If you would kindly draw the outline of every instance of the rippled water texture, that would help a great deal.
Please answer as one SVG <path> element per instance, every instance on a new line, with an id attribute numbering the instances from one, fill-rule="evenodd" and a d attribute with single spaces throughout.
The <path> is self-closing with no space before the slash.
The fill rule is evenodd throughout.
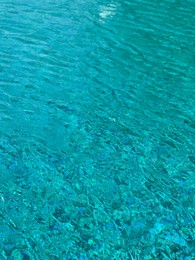
<path id="1" fill-rule="evenodd" d="M 195 105 L 194 94 L 195 34 L 195 0 L 162 0 L 134 0 L 130 1 L 80 0 L 41 0 L 12 0 L 8 1 L 0 0 L 0 259 L 61 259 L 65 260 L 112 259 L 148 260 L 153 259 L 171 259 L 188 260 L 195 259 L 195 170 L 194 135 L 195 131 L 194 110 Z"/>

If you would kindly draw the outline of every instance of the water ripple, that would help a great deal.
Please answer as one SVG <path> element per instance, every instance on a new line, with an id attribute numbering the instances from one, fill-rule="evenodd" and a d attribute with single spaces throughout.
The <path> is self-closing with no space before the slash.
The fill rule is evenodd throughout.
<path id="1" fill-rule="evenodd" d="M 194 22 L 195 4 L 194 0 L 180 1 L 168 0 L 162 1 L 136 0 L 130 1 L 84 1 L 48 0 L 27 2 L 23 0 L 0 1 L 0 170 L 1 174 L 0 187 L 0 238 L 1 257 L 6 258 L 28 259 L 29 254 L 32 259 L 138 259 L 194 259 L 193 231 L 194 227 L 194 136 L 195 132 L 194 113 L 195 51 Z"/>

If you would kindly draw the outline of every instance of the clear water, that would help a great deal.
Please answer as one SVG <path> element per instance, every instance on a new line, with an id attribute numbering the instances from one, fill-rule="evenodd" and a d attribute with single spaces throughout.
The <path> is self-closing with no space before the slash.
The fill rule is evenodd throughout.
<path id="1" fill-rule="evenodd" d="M 81 260 L 96 259 L 129 259 L 136 260 L 165 259 L 195 260 L 195 163 L 194 136 L 195 132 L 194 109 L 195 105 L 194 94 L 195 36 L 195 1 L 165 0 L 134 0 L 130 1 L 80 0 L 71 1 L 63 0 L 30 0 L 0 0 L 0 259 L 77 259 Z"/>

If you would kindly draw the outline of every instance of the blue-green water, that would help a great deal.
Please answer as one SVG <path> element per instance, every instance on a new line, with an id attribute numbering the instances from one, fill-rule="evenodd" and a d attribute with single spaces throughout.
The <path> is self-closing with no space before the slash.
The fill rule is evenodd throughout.
<path id="1" fill-rule="evenodd" d="M 97 259 L 113 260 L 126 259 L 134 260 L 169 259 L 190 260 L 195 258 L 195 160 L 194 140 L 195 129 L 194 112 L 195 102 L 194 95 L 195 35 L 195 1 L 191 0 L 182 1 L 178 0 L 99 1 L 35 0 L 28 1 L 22 0 L 0 0 L 0 259 L 44 259 L 82 260 Z"/>

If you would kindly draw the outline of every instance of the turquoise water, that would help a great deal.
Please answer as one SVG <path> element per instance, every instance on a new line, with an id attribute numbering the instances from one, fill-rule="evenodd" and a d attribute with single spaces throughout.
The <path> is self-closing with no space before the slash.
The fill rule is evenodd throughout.
<path id="1" fill-rule="evenodd" d="M 195 103 L 194 94 L 195 36 L 195 1 L 166 0 L 110 1 L 100 0 L 96 1 L 36 0 L 29 1 L 21 0 L 10 1 L 0 0 L 0 259 L 49 259 L 78 260 L 101 259 L 110 260 L 125 259 L 136 260 L 165 259 L 188 260 L 195 259 L 195 161 L 194 139 L 195 130 L 194 111 Z"/>

